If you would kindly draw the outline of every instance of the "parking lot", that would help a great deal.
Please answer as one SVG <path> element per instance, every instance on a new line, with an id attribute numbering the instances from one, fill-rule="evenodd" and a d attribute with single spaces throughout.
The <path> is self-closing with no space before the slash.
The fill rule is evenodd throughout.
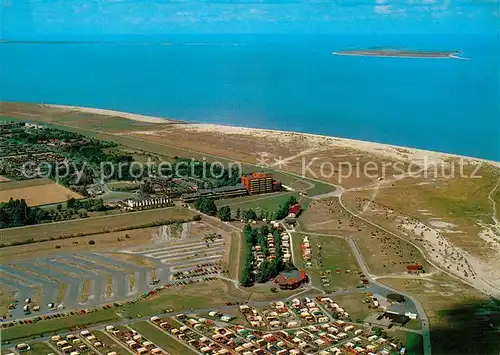
<path id="1" fill-rule="evenodd" d="M 148 247 L 141 246 L 141 251 L 128 250 L 109 253 L 62 253 L 54 257 L 41 257 L 21 260 L 7 264 L 2 267 L 0 283 L 16 292 L 9 311 L 13 319 L 22 318 L 34 311 L 41 314 L 55 310 L 87 307 L 134 297 L 162 285 L 182 282 L 214 275 L 222 272 L 221 262 L 224 252 L 224 241 L 222 237 L 204 238 L 199 237 L 152 245 Z"/>

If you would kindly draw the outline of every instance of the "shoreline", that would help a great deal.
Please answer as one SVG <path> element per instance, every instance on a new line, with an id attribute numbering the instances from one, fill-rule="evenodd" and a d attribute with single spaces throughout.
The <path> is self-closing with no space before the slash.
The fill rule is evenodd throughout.
<path id="1" fill-rule="evenodd" d="M 274 129 L 254 128 L 217 124 L 193 122 L 144 115 L 112 110 L 77 106 L 50 104 L 40 104 L 40 106 L 45 107 L 110 116 L 120 117 L 136 121 L 149 123 L 164 124 L 168 123 L 173 124 L 185 125 L 186 129 L 201 132 L 206 131 L 230 134 L 255 135 L 270 134 L 282 136 L 288 135 L 305 137 L 314 141 L 328 141 L 334 144 L 375 154 L 383 155 L 391 158 L 407 160 L 428 158 L 432 162 L 445 159 L 456 158 L 479 163 L 486 163 L 500 169 L 500 161 L 491 160 L 450 153 L 434 151 L 417 148 L 367 141 L 309 133 L 293 131 L 287 131 Z M 402 155 L 410 155 L 406 157 Z"/>
<path id="2" fill-rule="evenodd" d="M 397 58 L 420 59 L 465 59 L 458 56 L 454 53 L 449 53 L 451 54 L 437 56 L 423 55 L 404 55 L 398 54 L 392 55 L 388 55 L 373 53 L 374 54 L 366 53 L 350 53 L 336 52 L 332 52 L 333 55 L 342 56 L 368 57 L 389 58 Z"/>

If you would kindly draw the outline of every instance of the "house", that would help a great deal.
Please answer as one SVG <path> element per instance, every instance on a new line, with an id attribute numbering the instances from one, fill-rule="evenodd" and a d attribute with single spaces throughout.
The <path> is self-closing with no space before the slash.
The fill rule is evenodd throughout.
<path id="1" fill-rule="evenodd" d="M 292 218 L 296 218 L 300 213 L 301 211 L 301 207 L 298 203 L 290 207 L 288 213 L 288 217 Z"/>
<path id="2" fill-rule="evenodd" d="M 294 289 L 299 287 L 308 280 L 307 274 L 302 270 L 298 271 L 287 273 L 282 273 L 274 279 L 274 283 L 278 284 L 281 289 Z"/>
<path id="3" fill-rule="evenodd" d="M 423 267 L 422 265 L 418 264 L 409 264 L 411 265 L 407 265 L 407 269 L 408 273 L 413 274 L 419 274 L 424 272 Z"/>

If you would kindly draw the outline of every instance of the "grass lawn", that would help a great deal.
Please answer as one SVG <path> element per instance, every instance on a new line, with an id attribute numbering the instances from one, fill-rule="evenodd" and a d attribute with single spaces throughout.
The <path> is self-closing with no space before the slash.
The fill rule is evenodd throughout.
<path id="1" fill-rule="evenodd" d="M 219 200 L 215 201 L 218 207 L 225 206 L 229 206 L 235 210 L 239 207 L 241 211 L 248 209 L 257 209 L 266 210 L 269 212 L 273 212 L 278 209 L 280 204 L 284 203 L 290 196 L 294 195 L 298 200 L 298 194 L 294 192 L 281 192 L 279 193 L 272 193 L 266 194 L 252 195 L 240 197 L 229 199 Z"/>
<path id="2" fill-rule="evenodd" d="M 52 348 L 49 347 L 46 343 L 42 342 L 39 342 L 35 343 L 30 343 L 31 350 L 23 353 L 23 354 L 30 355 L 47 355 L 54 352 Z"/>
<path id="3" fill-rule="evenodd" d="M 139 314 L 146 316 L 161 313 L 162 309 L 170 308 L 177 310 L 204 308 L 223 304 L 227 301 L 227 297 L 224 293 L 221 280 L 216 282 L 200 283 L 195 285 L 172 288 L 154 296 L 143 299 L 131 305 L 124 306 L 122 314 L 126 317 L 129 316 L 135 317 Z"/>
<path id="4" fill-rule="evenodd" d="M 8 307 L 14 298 L 15 294 L 15 290 L 12 289 L 4 285 L 0 285 L 0 315 L 2 315 L 7 314 L 8 310 Z"/>
<path id="5" fill-rule="evenodd" d="M 148 339 L 171 354 L 175 354 L 192 355 L 196 354 L 191 348 L 184 345 L 176 340 L 172 337 L 168 335 L 156 328 L 152 325 L 146 322 L 138 322 L 129 326 L 134 329 L 140 333 Z"/>
<path id="6" fill-rule="evenodd" d="M 405 345 L 407 352 L 405 352 L 409 355 L 418 355 L 423 354 L 423 340 L 421 335 L 419 334 L 412 333 L 408 333 L 406 338 Z"/>
<path id="7" fill-rule="evenodd" d="M 403 343 L 406 349 L 406 354 L 411 355 L 423 355 L 423 340 L 422 335 L 410 332 L 406 332 L 402 330 L 395 330 L 390 332 L 389 330 L 388 335 L 397 339 Z"/>
<path id="8" fill-rule="evenodd" d="M 110 323 L 121 318 L 116 314 L 116 310 L 112 309 L 108 309 L 106 310 L 101 310 L 84 315 L 77 315 L 42 321 L 28 325 L 19 325 L 2 330 L 2 341 L 13 340 L 18 340 L 38 337 L 47 336 L 62 330 L 69 330 L 76 327 L 84 327 L 104 323 Z"/>
<path id="9" fill-rule="evenodd" d="M 48 240 L 52 238 L 56 239 L 62 237 L 75 236 L 87 234 L 112 232 L 113 230 L 131 228 L 160 221 L 169 220 L 186 220 L 191 218 L 196 214 L 184 208 L 170 207 L 166 208 L 134 212 L 91 218 L 73 220 L 16 228 L 7 229 L 2 231 L 2 241 L 4 244 L 32 239 L 35 240 Z"/>
<path id="10" fill-rule="evenodd" d="M 364 320 L 371 312 L 367 304 L 362 301 L 367 297 L 364 293 L 358 292 L 360 293 L 355 293 L 346 295 L 334 296 L 333 299 L 337 304 L 348 312 L 352 320 L 355 321 L 359 319 Z"/>
<path id="11" fill-rule="evenodd" d="M 119 354 L 120 355 L 130 355 L 130 353 L 129 353 L 119 345 L 105 333 L 100 331 L 92 331 L 92 334 L 103 344 L 105 349 L 106 349 L 106 353 L 112 352 L 113 351 Z"/>
<path id="12" fill-rule="evenodd" d="M 302 259 L 300 245 L 303 235 L 298 233 L 293 236 L 293 244 L 296 267 L 305 270 L 311 278 L 313 285 L 319 288 L 324 288 L 320 276 L 320 271 L 325 272 L 330 269 L 330 274 L 325 275 L 330 279 L 330 286 L 327 290 L 336 290 L 346 288 L 353 288 L 360 284 L 360 279 L 358 273 L 359 267 L 353 255 L 347 242 L 341 238 L 322 236 L 308 236 L 309 238 L 312 250 L 312 267 L 306 268 L 304 260 Z M 321 245 L 321 253 L 323 260 L 323 267 L 320 267 L 318 258 L 319 252 L 318 245 Z M 338 274 L 335 270 L 339 270 Z"/>
<path id="13" fill-rule="evenodd" d="M 420 320 L 416 319 L 413 319 L 409 321 L 405 326 L 407 328 L 415 330 L 420 330 L 421 328 L 421 324 Z"/>

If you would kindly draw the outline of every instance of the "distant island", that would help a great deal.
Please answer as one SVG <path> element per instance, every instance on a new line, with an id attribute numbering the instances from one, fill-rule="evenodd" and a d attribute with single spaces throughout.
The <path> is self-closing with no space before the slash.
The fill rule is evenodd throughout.
<path id="1" fill-rule="evenodd" d="M 361 56 L 384 57 L 393 57 L 416 58 L 459 58 L 460 51 L 420 51 L 404 50 L 382 49 L 368 49 L 366 50 L 345 50 L 336 52 L 332 52 L 332 54 L 337 55 Z"/>

